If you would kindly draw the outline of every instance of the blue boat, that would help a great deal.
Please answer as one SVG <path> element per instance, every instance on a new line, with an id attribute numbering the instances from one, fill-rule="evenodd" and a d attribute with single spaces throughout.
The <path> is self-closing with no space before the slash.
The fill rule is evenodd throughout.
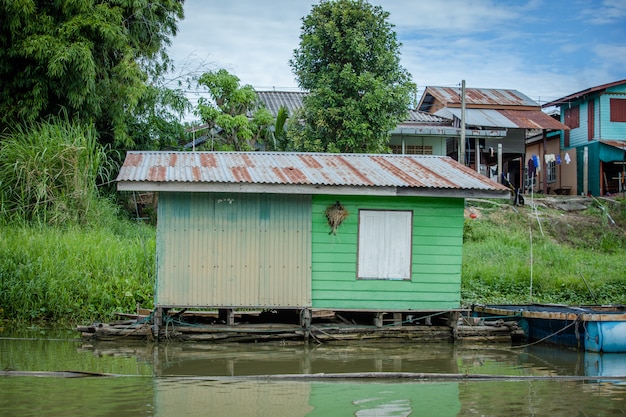
<path id="1" fill-rule="evenodd" d="M 528 341 L 550 343 L 562 346 L 593 352 L 620 353 L 626 352 L 626 306 L 572 306 L 545 304 L 529 304 L 527 305 L 478 305 L 473 308 L 474 314 L 479 317 L 504 318 L 518 320 Z"/>

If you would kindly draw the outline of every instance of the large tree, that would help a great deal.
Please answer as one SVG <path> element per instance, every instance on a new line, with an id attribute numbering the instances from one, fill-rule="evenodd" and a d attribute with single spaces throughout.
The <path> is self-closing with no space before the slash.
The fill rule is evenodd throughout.
<path id="1" fill-rule="evenodd" d="M 75 0 L 71 1 L 25 0 L 0 0 L 0 99 L 0 128 L 16 122 L 31 122 L 56 114 L 63 110 L 72 117 L 93 121 L 97 128 L 102 142 L 114 143 L 121 146 L 135 146 L 128 133 L 129 117 L 139 110 L 138 104 L 153 97 L 154 93 L 149 87 L 149 81 L 168 69 L 169 61 L 163 50 L 177 30 L 177 21 L 183 17 L 183 0 Z"/>
<path id="2" fill-rule="evenodd" d="M 406 117 L 415 87 L 408 72 L 400 64 L 399 44 L 392 24 L 388 22 L 388 13 L 378 6 L 374 6 L 363 0 L 322 0 L 318 5 L 314 5 L 309 15 L 304 18 L 299 48 L 295 50 L 290 63 L 300 87 L 310 93 L 304 100 L 304 128 L 294 133 L 295 146 L 303 150 L 339 152 L 387 152 L 390 131 Z"/>

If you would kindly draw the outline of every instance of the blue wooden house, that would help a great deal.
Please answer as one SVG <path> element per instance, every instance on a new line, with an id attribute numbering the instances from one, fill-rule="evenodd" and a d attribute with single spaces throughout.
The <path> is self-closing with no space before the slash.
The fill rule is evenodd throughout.
<path id="1" fill-rule="evenodd" d="M 561 131 L 560 144 L 562 150 L 576 167 L 571 173 L 576 176 L 572 180 L 576 185 L 576 192 L 580 194 L 603 195 L 626 192 L 626 79 L 589 88 L 544 104 L 543 108 L 554 107 L 559 108 L 561 121 L 571 129 Z"/>

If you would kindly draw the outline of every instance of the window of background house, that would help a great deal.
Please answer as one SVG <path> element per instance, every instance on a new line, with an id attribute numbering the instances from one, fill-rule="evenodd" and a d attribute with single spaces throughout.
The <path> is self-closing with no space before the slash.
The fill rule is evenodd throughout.
<path id="1" fill-rule="evenodd" d="M 358 264 L 357 279 L 411 280 L 412 226 L 412 211 L 359 210 L 358 251 Z"/>
<path id="2" fill-rule="evenodd" d="M 572 129 L 578 128 L 580 125 L 580 111 L 579 106 L 573 106 L 575 107 L 566 108 L 564 112 L 564 124 Z M 569 148 L 570 144 L 570 131 L 566 130 L 564 133 L 564 146 Z"/>
<path id="3" fill-rule="evenodd" d="M 418 145 L 405 145 L 405 154 L 426 155 L 433 155 L 433 147 L 428 145 L 424 146 Z M 390 145 L 393 154 L 402 154 L 403 149 L 401 145 Z"/>
<path id="4" fill-rule="evenodd" d="M 610 122 L 626 122 L 626 99 L 618 99 L 610 98 Z"/>
<path id="5" fill-rule="evenodd" d="M 564 118 L 564 124 L 572 129 L 580 127 L 580 111 L 579 106 L 575 106 L 565 109 Z"/>

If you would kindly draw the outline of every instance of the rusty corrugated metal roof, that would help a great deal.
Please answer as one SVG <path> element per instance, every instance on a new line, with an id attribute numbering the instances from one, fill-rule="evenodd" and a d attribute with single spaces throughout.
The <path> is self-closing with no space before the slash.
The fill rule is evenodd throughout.
<path id="1" fill-rule="evenodd" d="M 134 152 L 129 152 L 117 178 L 119 190 L 155 191 L 163 188 L 164 183 L 169 191 L 185 191 L 187 185 L 194 185 L 193 189 L 199 191 L 215 190 L 209 185 L 258 186 L 245 188 L 251 192 L 259 192 L 260 186 L 264 186 L 264 192 L 272 192 L 282 185 L 281 192 L 297 192 L 305 194 L 332 193 L 331 188 L 337 188 L 336 193 L 342 193 L 341 188 L 350 187 L 362 188 L 362 193 L 390 195 L 389 188 L 396 190 L 390 194 L 418 195 L 435 194 L 444 190 L 456 193 L 456 196 L 482 196 L 507 197 L 509 189 L 497 183 L 448 157 L 424 155 L 390 155 L 254 152 Z M 306 187 L 298 189 L 294 186 Z"/>
<path id="2" fill-rule="evenodd" d="M 517 90 L 507 89 L 473 88 L 466 88 L 465 92 L 466 106 L 488 106 L 492 107 L 511 106 L 540 107 L 539 104 Z M 428 98 L 429 95 L 436 100 L 448 107 L 453 106 L 460 106 L 461 102 L 461 87 L 448 87 L 428 86 L 425 91 L 420 104 L 424 103 L 426 107 L 434 101 Z M 428 111 L 428 109 L 421 105 L 420 110 Z"/>

